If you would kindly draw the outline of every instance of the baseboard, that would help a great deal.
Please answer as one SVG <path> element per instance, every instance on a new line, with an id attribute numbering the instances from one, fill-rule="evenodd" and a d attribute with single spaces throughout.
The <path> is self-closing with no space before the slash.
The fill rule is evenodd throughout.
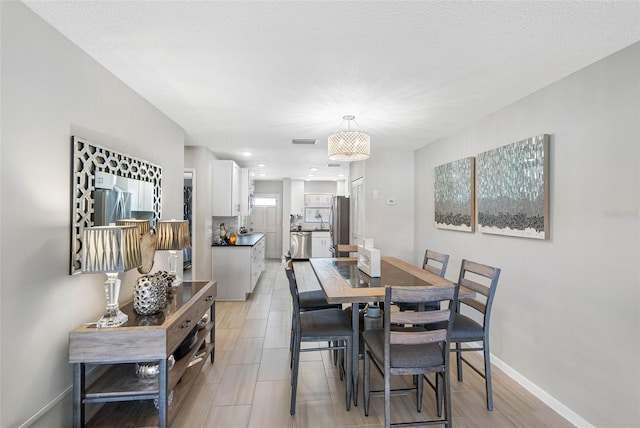
<path id="1" fill-rule="evenodd" d="M 524 376 L 503 361 L 492 353 L 491 356 L 491 361 L 494 366 L 502 371 L 508 376 L 514 380 L 529 392 L 559 414 L 576 427 L 585 428 L 596 428 L 591 424 L 579 415 Z M 483 346 L 480 342 L 475 343 L 471 342 L 467 344 L 472 347 L 477 346 Z M 482 355 L 482 351 L 478 351 L 478 354 Z"/>
<path id="2" fill-rule="evenodd" d="M 58 394 L 44 406 L 41 408 L 24 422 L 17 426 L 17 428 L 28 428 L 30 427 L 48 412 L 65 399 L 67 395 L 71 394 L 74 385 L 70 385 Z M 96 365 L 87 370 L 86 376 L 90 381 L 92 377 L 97 376 L 106 370 L 106 366 L 102 366 Z M 93 406 L 85 413 L 86 420 L 89 420 L 98 411 L 100 406 Z"/>

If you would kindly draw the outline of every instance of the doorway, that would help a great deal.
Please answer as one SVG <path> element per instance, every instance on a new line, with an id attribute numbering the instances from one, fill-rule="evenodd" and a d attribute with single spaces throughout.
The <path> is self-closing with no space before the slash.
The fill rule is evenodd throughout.
<path id="1" fill-rule="evenodd" d="M 184 175 L 183 198 L 183 219 L 189 221 L 189 230 L 191 246 L 183 249 L 183 280 L 192 280 L 195 272 L 195 264 L 196 234 L 193 233 L 196 224 L 196 204 L 195 197 L 196 193 L 195 184 L 195 169 L 184 169 Z"/>
<path id="2" fill-rule="evenodd" d="M 282 215 L 281 196 L 278 194 L 254 194 L 254 204 L 251 219 L 251 228 L 253 232 L 260 232 L 265 233 L 265 258 L 281 258 L 282 252 Z"/>
<path id="3" fill-rule="evenodd" d="M 364 179 L 361 177 L 351 182 L 350 213 L 350 224 L 351 238 L 350 243 L 356 245 L 361 245 L 363 242 L 364 226 Z"/>

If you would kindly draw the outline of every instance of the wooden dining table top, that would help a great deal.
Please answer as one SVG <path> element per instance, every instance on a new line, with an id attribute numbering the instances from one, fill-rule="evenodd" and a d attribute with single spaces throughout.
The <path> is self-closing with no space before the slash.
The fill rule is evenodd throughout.
<path id="1" fill-rule="evenodd" d="M 324 292 L 328 302 L 333 304 L 350 303 L 363 303 L 375 301 L 384 301 L 385 293 L 385 286 L 444 286 L 453 284 L 453 282 L 433 273 L 394 257 L 381 257 L 381 276 L 374 279 L 357 268 L 357 258 L 353 257 L 346 258 L 311 258 L 309 261 Z M 474 298 L 476 293 L 465 287 L 460 287 L 459 298 Z"/>

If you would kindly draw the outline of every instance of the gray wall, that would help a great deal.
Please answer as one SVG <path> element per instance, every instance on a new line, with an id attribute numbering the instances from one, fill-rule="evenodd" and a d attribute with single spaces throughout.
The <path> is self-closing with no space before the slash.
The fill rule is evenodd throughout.
<path id="1" fill-rule="evenodd" d="M 640 420 L 640 372 L 637 367 L 640 344 L 637 331 L 640 324 L 639 220 L 640 170 L 640 44 L 636 44 L 559 81 L 520 101 L 416 152 L 415 181 L 416 191 L 415 259 L 419 260 L 426 247 L 451 254 L 447 278 L 456 279 L 462 257 L 503 268 L 494 305 L 491 339 L 492 353 L 591 425 L 605 427 L 636 427 Z M 551 134 L 550 155 L 551 239 L 547 241 L 443 230 L 434 228 L 433 167 L 543 133 Z"/>
<path id="2" fill-rule="evenodd" d="M 195 173 L 195 224 L 192 232 L 195 238 L 192 244 L 192 256 L 194 260 L 194 266 L 192 270 L 192 280 L 212 280 L 212 256 L 211 252 L 212 236 L 212 179 L 213 163 L 217 158 L 207 147 L 193 146 L 185 146 L 184 151 L 184 158 L 185 168 L 192 168 Z"/>
<path id="3" fill-rule="evenodd" d="M 392 151 L 376 150 L 374 145 L 370 158 L 365 161 L 353 162 L 350 166 L 350 177 L 352 181 L 362 177 L 364 181 L 364 238 L 374 239 L 374 247 L 381 251 L 381 256 L 394 256 L 407 261 L 412 261 L 414 250 L 413 228 L 414 220 L 414 184 L 413 180 L 414 172 L 413 164 L 414 160 L 414 151 Z M 396 205 L 387 205 L 388 198 L 396 200 Z M 416 186 L 416 190 L 424 187 Z"/>
<path id="4" fill-rule="evenodd" d="M 70 427 L 71 408 L 68 393 L 72 381 L 71 367 L 68 363 L 68 332 L 83 323 L 99 319 L 105 307 L 104 275 L 69 275 L 71 151 L 70 135 L 78 135 L 93 142 L 162 166 L 163 218 L 180 218 L 182 214 L 182 197 L 184 133 L 182 129 L 19 2 L 1 2 L 1 123 L 1 256 L 0 282 L 1 406 L 0 427 L 14 427 L 26 421 L 46 406 L 53 407 L 34 425 L 45 427 Z M 121 301 L 129 300 L 137 273 L 134 269 L 122 275 Z M 167 254 L 161 251 L 156 258 L 156 268 L 166 268 Z"/>

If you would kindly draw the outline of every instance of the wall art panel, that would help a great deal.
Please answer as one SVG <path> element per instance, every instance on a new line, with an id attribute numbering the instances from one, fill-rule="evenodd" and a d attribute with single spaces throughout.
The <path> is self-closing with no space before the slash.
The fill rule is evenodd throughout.
<path id="1" fill-rule="evenodd" d="M 484 233 L 489 233 L 538 239 L 549 239 L 549 161 L 548 157 L 549 135 L 543 134 L 485 152 L 477 155 L 477 216 L 478 230 Z"/>
<path id="2" fill-rule="evenodd" d="M 475 200 L 474 191 L 475 162 L 473 156 L 435 167 L 435 223 L 438 228 L 470 232 L 474 231 L 475 221 L 474 204 Z"/>

